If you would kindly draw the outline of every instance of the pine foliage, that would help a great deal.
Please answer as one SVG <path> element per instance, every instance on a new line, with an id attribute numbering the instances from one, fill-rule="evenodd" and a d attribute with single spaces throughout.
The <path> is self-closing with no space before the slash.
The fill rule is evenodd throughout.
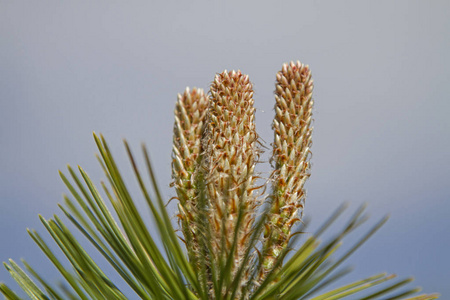
<path id="1" fill-rule="evenodd" d="M 150 229 L 131 194 L 103 136 L 94 134 L 99 153 L 98 159 L 107 181 L 96 187 L 87 173 L 80 167 L 76 170 L 69 166 L 66 174 L 59 173 L 69 192 L 60 208 L 65 218 L 55 216 L 49 220 L 39 215 L 41 222 L 69 263 L 61 261 L 50 246 L 36 230 L 27 231 L 64 279 L 58 287 L 46 280 L 24 260 L 24 269 L 12 260 L 3 264 L 29 299 L 45 300 L 82 299 L 187 299 L 240 299 L 244 300 L 275 299 L 293 300 L 298 299 L 322 300 L 343 299 L 396 299 L 425 300 L 438 298 L 438 294 L 416 295 L 421 289 L 406 286 L 413 278 L 395 280 L 395 275 L 379 274 L 336 288 L 334 283 L 349 272 L 342 264 L 353 253 L 387 221 L 385 217 L 374 225 L 353 245 L 339 252 L 343 240 L 367 220 L 363 207 L 359 208 L 340 231 L 333 226 L 346 207 L 340 206 L 314 234 L 306 234 L 307 221 L 303 219 L 306 195 L 304 185 L 310 174 L 310 155 L 312 140 L 313 83 L 309 66 L 296 61 L 283 65 L 276 77 L 273 151 L 271 157 L 273 172 L 263 186 L 256 186 L 260 175 L 254 170 L 263 148 L 256 132 L 253 87 L 248 76 L 238 71 L 225 71 L 216 75 L 208 94 L 199 88 L 187 89 L 176 100 L 172 159 L 172 178 L 178 204 L 178 229 L 172 222 L 171 214 L 166 209 L 167 199 L 162 196 L 146 147 L 142 147 L 144 166 L 139 166 L 126 141 L 125 146 L 136 179 L 156 226 Z M 122 282 L 113 282 L 110 277 L 93 259 L 69 228 L 67 222 L 73 225 L 113 268 Z M 6 299 L 23 299 L 6 285 L 0 283 L 0 291 Z M 336 232 L 332 238 L 321 240 L 324 234 L 331 226 Z M 119 288 L 125 284 L 129 286 L 130 295 Z"/>

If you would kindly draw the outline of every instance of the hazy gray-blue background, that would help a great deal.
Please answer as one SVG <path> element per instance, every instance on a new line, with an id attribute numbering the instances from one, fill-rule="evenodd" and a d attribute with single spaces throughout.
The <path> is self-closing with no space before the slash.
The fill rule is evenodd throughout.
<path id="1" fill-rule="evenodd" d="M 169 189 L 171 138 L 175 96 L 187 86 L 208 87 L 215 73 L 227 69 L 241 69 L 254 82 L 257 130 L 268 145 L 272 141 L 273 95 L 275 74 L 284 62 L 297 59 L 310 65 L 315 82 L 314 136 L 312 176 L 307 184 L 308 194 L 306 214 L 312 217 L 314 226 L 321 223 L 332 210 L 346 200 L 355 208 L 362 202 L 368 202 L 372 223 L 388 212 L 392 218 L 380 232 L 348 261 L 357 268 L 344 282 L 385 271 L 405 277 L 413 275 L 426 292 L 441 291 L 445 299 L 450 296 L 449 230 L 450 226 L 450 4 L 446 1 L 150 1 L 145 3 L 58 1 L 0 1 L 0 260 L 25 258 L 51 281 L 60 277 L 27 235 L 26 226 L 45 232 L 37 217 L 38 212 L 49 218 L 59 211 L 56 205 L 65 191 L 57 172 L 67 164 L 82 165 L 96 181 L 103 177 L 94 157 L 95 146 L 91 137 L 92 131 L 104 133 L 125 173 L 130 175 L 121 141 L 125 136 L 137 152 L 141 141 L 149 146 L 167 200 L 174 193 Z M 0 282 L 13 283 L 3 268 L 0 272 Z M 270 171 L 268 165 L 259 170 Z"/>

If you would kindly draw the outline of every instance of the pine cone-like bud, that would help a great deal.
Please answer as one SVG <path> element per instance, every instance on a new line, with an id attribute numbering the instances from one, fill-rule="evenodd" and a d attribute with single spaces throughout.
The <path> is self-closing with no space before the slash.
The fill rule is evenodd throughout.
<path id="1" fill-rule="evenodd" d="M 238 236 L 238 246 L 235 253 L 235 267 L 239 264 L 239 260 L 246 248 L 254 218 L 254 212 L 256 204 L 256 198 L 252 192 L 255 179 L 253 175 L 257 156 L 257 137 L 254 120 L 255 110 L 253 106 L 253 89 L 248 77 L 239 71 L 224 72 L 217 74 L 210 88 L 210 102 L 206 132 L 204 137 L 205 151 L 205 164 L 209 204 L 210 208 L 210 222 L 214 236 L 212 243 L 217 250 L 215 254 L 229 255 L 236 228 L 236 224 L 240 211 L 242 215 Z"/>
<path id="2" fill-rule="evenodd" d="M 283 65 L 282 70 L 277 73 L 275 96 L 276 101 L 275 110 L 275 117 L 273 122 L 274 138 L 272 160 L 275 166 L 272 201 L 272 207 L 269 217 L 269 227 L 265 234 L 266 240 L 266 259 L 267 269 L 274 262 L 282 250 L 286 248 L 291 234 L 291 229 L 293 225 L 300 221 L 303 212 L 305 197 L 304 183 L 310 177 L 310 161 L 309 163 L 312 129 L 312 114 L 313 102 L 312 98 L 313 84 L 310 70 L 308 65 L 304 65 L 297 61 L 297 63 L 292 62 Z"/>
<path id="3" fill-rule="evenodd" d="M 198 244 L 196 240 L 198 233 L 197 224 L 195 220 L 196 203 L 198 195 L 197 178 L 197 174 L 200 172 L 201 154 L 203 152 L 201 138 L 204 130 L 209 100 L 202 89 L 192 89 L 186 88 L 185 92 L 181 96 L 179 93 L 175 108 L 175 118 L 172 159 L 172 175 L 173 181 L 179 201 L 179 220 L 187 245 L 186 244 L 191 259 L 198 249 Z"/>

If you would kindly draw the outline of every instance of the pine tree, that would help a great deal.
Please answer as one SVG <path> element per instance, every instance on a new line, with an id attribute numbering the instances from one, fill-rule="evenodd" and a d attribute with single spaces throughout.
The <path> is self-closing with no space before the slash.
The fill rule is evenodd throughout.
<path id="1" fill-rule="evenodd" d="M 160 240 L 156 240 L 154 232 L 149 230 L 128 189 L 103 135 L 93 134 L 99 153 L 98 159 L 109 183 L 101 183 L 101 193 L 81 166 L 77 172 L 69 166 L 67 176 L 59 172 L 70 193 L 60 207 L 65 216 L 101 254 L 134 293 L 128 296 L 108 277 L 58 216 L 48 220 L 39 215 L 44 226 L 72 266 L 66 268 L 37 231 L 28 230 L 31 237 L 65 279 L 59 288 L 45 280 L 24 260 L 25 271 L 13 260 L 3 264 L 30 299 L 191 299 L 287 299 L 309 299 L 314 300 L 351 299 L 403 299 L 419 292 L 419 288 L 398 289 L 411 282 L 412 278 L 394 281 L 395 275 L 379 274 L 327 291 L 328 287 L 350 271 L 345 268 L 341 269 L 342 263 L 385 223 L 387 218 L 381 219 L 354 245 L 340 255 L 336 254 L 346 236 L 367 220 L 363 207 L 359 208 L 343 229 L 332 238 L 325 241 L 318 240 L 342 213 L 345 207 L 341 206 L 315 234 L 304 234 L 307 223 L 303 218 L 306 195 L 304 185 L 310 174 L 310 156 L 312 135 L 313 85 L 310 68 L 299 62 L 289 62 L 277 73 L 275 95 L 274 139 L 271 159 L 274 169 L 264 186 L 256 186 L 259 175 L 254 171 L 261 152 L 261 142 L 256 132 L 253 87 L 248 76 L 238 71 L 225 71 L 215 76 L 208 96 L 201 88 L 186 89 L 176 100 L 172 160 L 172 177 L 178 203 L 178 231 L 174 226 L 170 215 L 166 208 L 167 199 L 162 196 L 145 145 L 142 150 L 149 182 L 147 183 L 126 141 L 125 148 L 137 181 L 153 217 Z M 23 299 L 4 284 L 0 284 L 0 290 L 7 299 Z M 437 299 L 437 294 L 408 297 L 411 300 Z M 107 201 L 111 204 L 113 211 L 108 210 Z"/>

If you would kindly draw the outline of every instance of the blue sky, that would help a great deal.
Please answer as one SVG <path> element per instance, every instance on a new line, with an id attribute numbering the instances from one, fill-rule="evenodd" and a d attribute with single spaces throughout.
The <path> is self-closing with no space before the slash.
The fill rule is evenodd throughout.
<path id="1" fill-rule="evenodd" d="M 96 152 L 92 131 L 104 133 L 126 174 L 130 174 L 121 140 L 126 137 L 137 151 L 141 142 L 148 144 L 167 200 L 175 193 L 170 189 L 170 157 L 175 96 L 187 86 L 207 88 L 216 73 L 226 69 L 241 69 L 254 82 L 257 130 L 269 148 L 272 140 L 271 121 L 273 117 L 275 74 L 284 62 L 299 60 L 310 65 L 315 83 L 314 131 L 312 176 L 307 184 L 308 195 L 305 212 L 317 226 L 341 203 L 348 202 L 353 209 L 365 201 L 374 222 L 389 212 L 391 219 L 372 240 L 348 261 L 356 268 L 347 281 L 385 271 L 404 277 L 413 275 L 426 292 L 438 291 L 450 298 L 450 262 L 449 258 L 450 198 L 450 4 L 445 1 L 224 1 L 155 1 L 127 4 L 118 1 L 82 2 L 63 2 L 1 1 L 0 6 L 0 237 L 0 261 L 24 258 L 50 279 L 58 280 L 56 272 L 27 235 L 25 228 L 34 228 L 43 233 L 37 214 L 48 218 L 59 212 L 57 205 L 66 191 L 56 170 L 64 170 L 67 163 L 81 165 L 97 182 L 104 178 L 94 156 Z M 0 280 L 12 284 L 7 271 L 1 269 Z M 261 163 L 259 171 L 270 172 L 270 166 Z"/>

